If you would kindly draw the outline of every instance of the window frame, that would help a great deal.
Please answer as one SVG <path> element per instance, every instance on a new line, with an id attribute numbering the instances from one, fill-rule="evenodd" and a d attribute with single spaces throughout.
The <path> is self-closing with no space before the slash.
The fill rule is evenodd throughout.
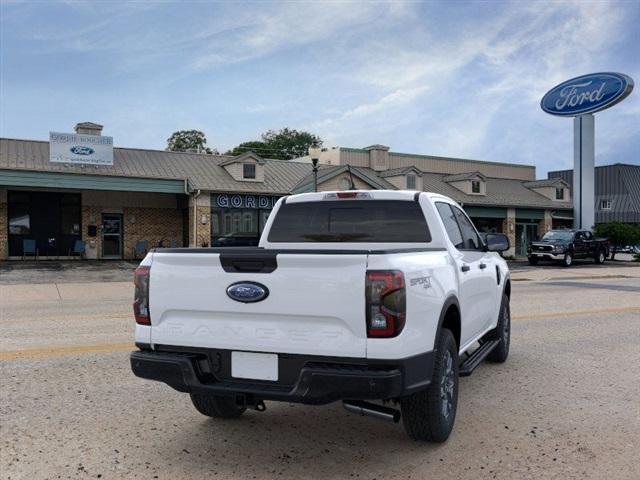
<path id="1" fill-rule="evenodd" d="M 481 180 L 471 180 L 471 193 L 474 194 L 480 194 L 482 193 Z M 477 186 L 477 192 L 474 187 L 476 184 Z"/>
<path id="2" fill-rule="evenodd" d="M 612 208 L 612 200 L 608 198 L 604 199 L 601 199 L 600 202 L 600 210 L 611 210 Z M 606 206 L 603 205 L 607 204 L 606 205 Z"/>
<path id="3" fill-rule="evenodd" d="M 405 184 L 407 189 L 410 190 L 414 190 L 416 189 L 417 179 L 415 174 L 411 173 L 410 173 L 406 175 L 406 180 Z M 409 184 L 412 183 L 412 185 Z"/>
<path id="4" fill-rule="evenodd" d="M 461 226 L 454 209 L 458 209 L 465 218 L 466 218 L 476 235 L 479 244 L 477 248 L 460 248 L 456 246 L 451 239 L 445 226 L 445 232 L 447 233 L 447 237 L 453 246 L 459 251 L 478 251 L 482 252 L 486 251 L 484 241 L 482 237 L 478 232 L 477 229 L 469 217 L 463 209 L 451 203 L 442 201 L 436 201 L 435 203 L 438 213 L 444 226 L 444 221 L 441 216 L 437 206 L 439 204 L 448 205 L 452 213 L 462 240 L 463 247 L 465 244 L 465 236 L 463 232 L 462 226 Z"/>
<path id="5" fill-rule="evenodd" d="M 565 193 L 565 188 L 563 187 L 556 187 L 555 190 L 555 199 L 558 200 L 564 200 L 565 198 L 564 191 Z"/>
<path id="6" fill-rule="evenodd" d="M 254 163 L 246 162 L 242 164 L 243 166 L 243 179 L 247 179 L 252 180 L 256 179 L 257 175 L 257 171 L 256 164 Z M 247 175 L 247 167 L 250 167 L 250 170 L 252 170 L 252 175 Z"/>

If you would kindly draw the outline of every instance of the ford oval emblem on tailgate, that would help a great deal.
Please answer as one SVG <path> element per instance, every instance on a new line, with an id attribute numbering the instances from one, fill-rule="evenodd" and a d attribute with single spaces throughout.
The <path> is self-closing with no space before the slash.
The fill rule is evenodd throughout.
<path id="1" fill-rule="evenodd" d="M 227 287 L 226 294 L 232 299 L 239 302 L 248 303 L 252 303 L 262 301 L 269 295 L 269 291 L 267 287 L 261 284 L 254 282 L 237 282 Z"/>

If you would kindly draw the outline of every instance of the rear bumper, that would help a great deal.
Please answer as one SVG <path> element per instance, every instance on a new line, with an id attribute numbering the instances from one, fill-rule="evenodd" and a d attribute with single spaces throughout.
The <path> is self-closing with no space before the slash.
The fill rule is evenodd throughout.
<path id="1" fill-rule="evenodd" d="M 144 350 L 131 352 L 131 366 L 134 374 L 139 377 L 163 382 L 181 392 L 227 395 L 244 395 L 248 402 L 259 400 L 273 400 L 311 404 L 324 404 L 339 400 L 350 399 L 374 400 L 396 398 L 427 387 L 431 379 L 433 367 L 433 352 L 398 360 L 383 360 L 334 358 L 283 354 L 279 355 L 280 382 L 238 379 L 230 378 L 230 352 L 225 350 L 201 349 L 181 349 L 172 352 L 170 347 L 163 347 L 160 351 Z"/>

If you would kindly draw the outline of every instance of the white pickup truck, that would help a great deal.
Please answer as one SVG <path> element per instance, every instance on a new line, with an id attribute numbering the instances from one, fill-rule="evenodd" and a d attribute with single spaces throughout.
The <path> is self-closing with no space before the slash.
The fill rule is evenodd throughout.
<path id="1" fill-rule="evenodd" d="M 131 354 L 131 367 L 138 377 L 164 382 L 180 392 L 188 392 L 196 409 L 204 415 L 221 418 L 237 418 L 248 408 L 264 411 L 264 400 L 319 404 L 343 400 L 346 410 L 403 423 L 408 435 L 417 440 L 444 442 L 452 430 L 457 408 L 458 377 L 468 375 L 484 359 L 504 363 L 510 348 L 510 278 L 506 263 L 497 252 L 510 248 L 507 237 L 497 233 L 480 236 L 467 216 L 453 200 L 437 194 L 403 191 L 350 191 L 300 194 L 279 199 L 266 224 L 258 248 L 159 248 L 147 255 L 135 272 L 135 339 L 138 350 Z"/>

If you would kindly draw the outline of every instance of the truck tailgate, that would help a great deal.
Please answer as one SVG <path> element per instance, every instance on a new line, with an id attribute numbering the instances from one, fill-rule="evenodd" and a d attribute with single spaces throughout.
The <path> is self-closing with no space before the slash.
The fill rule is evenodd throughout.
<path id="1" fill-rule="evenodd" d="M 342 254 L 320 253 L 277 253 L 277 267 L 269 273 L 241 273 L 223 270 L 220 253 L 177 253 L 157 251 L 153 256 L 150 279 L 151 342 L 155 344 L 200 347 L 250 351 L 350 357 L 366 357 L 365 289 L 366 253 Z M 234 300 L 227 295 L 227 287 L 239 281 L 256 282 L 268 288 L 269 294 L 264 300 L 254 303 L 244 303 Z"/>

